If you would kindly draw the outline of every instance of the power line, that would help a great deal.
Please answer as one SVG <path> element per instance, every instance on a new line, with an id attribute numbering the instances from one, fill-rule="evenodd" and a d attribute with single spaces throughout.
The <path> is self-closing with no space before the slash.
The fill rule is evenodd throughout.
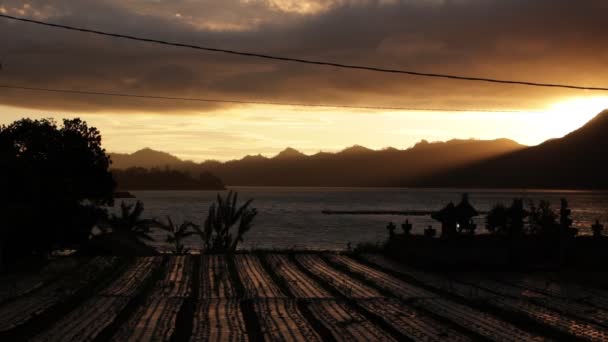
<path id="1" fill-rule="evenodd" d="M 20 86 L 0 84 L 0 88 L 31 91 L 36 91 L 56 93 L 65 93 L 81 95 L 86 95 L 105 96 L 149 99 L 196 102 L 221 103 L 238 104 L 267 105 L 305 107 L 332 108 L 357 109 L 368 110 L 368 109 L 377 110 L 414 111 L 456 112 L 482 112 L 505 113 L 540 113 L 532 111 L 500 110 L 470 109 L 429 108 L 401 107 L 365 106 L 351 106 L 345 105 L 323 104 L 291 103 L 283 102 L 261 101 L 238 100 L 228 99 L 202 98 L 194 98 L 178 97 L 123 93 L 94 91 L 86 91 L 65 89 L 47 88 Z"/>
<path id="2" fill-rule="evenodd" d="M 470 76 L 464 76 L 447 74 L 422 72 L 410 70 L 396 69 L 391 69 L 376 67 L 314 60 L 256 53 L 225 49 L 172 42 L 156 39 L 139 37 L 123 34 L 114 33 L 71 26 L 12 16 L 0 13 L 0 17 L 13 20 L 47 26 L 50 27 L 83 32 L 112 37 L 165 45 L 179 47 L 201 50 L 212 52 L 275 60 L 308 64 L 317 65 L 330 66 L 339 68 L 363 70 L 383 73 L 404 74 L 416 76 L 439 78 L 458 80 L 529 86 L 574 89 L 581 90 L 608 91 L 607 87 L 591 87 L 576 85 L 509 80 Z"/>

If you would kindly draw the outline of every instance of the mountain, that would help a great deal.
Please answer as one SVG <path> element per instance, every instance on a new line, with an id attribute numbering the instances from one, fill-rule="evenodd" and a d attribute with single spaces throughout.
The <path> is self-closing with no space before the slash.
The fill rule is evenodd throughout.
<path id="1" fill-rule="evenodd" d="M 362 146 L 356 145 L 336 153 L 321 152 L 308 156 L 292 148 L 287 148 L 272 158 L 259 155 L 248 155 L 241 159 L 224 162 L 208 161 L 198 164 L 191 162 L 184 162 L 175 157 L 162 152 L 146 149 L 130 155 L 120 155 L 121 159 L 113 164 L 113 169 L 121 169 L 125 166 L 162 167 L 167 166 L 196 176 L 202 172 L 209 172 L 218 177 L 227 185 L 236 186 L 351 186 L 355 187 L 413 185 L 415 181 L 438 170 L 451 169 L 489 158 L 523 149 L 526 147 L 508 139 L 486 140 L 452 140 L 445 142 L 432 142 L 422 141 L 411 148 L 404 150 L 389 148 L 381 150 L 373 150 Z"/>
<path id="2" fill-rule="evenodd" d="M 549 140 L 542 144 L 467 165 L 447 171 L 435 173 L 418 182 L 417 185 L 426 185 L 458 187 L 465 187 L 532 188 L 589 189 L 608 189 L 608 179 L 605 168 L 608 163 L 608 140 L 606 136 L 608 132 L 608 110 L 605 110 L 582 127 L 561 138 Z"/>
<path id="3" fill-rule="evenodd" d="M 359 145 L 356 145 L 349 147 L 339 152 L 338 154 L 349 155 L 365 154 L 367 153 L 374 152 L 374 150 Z"/>
<path id="4" fill-rule="evenodd" d="M 130 154 L 109 153 L 109 155 L 112 161 L 112 169 L 126 169 L 134 167 L 151 168 L 156 168 L 175 167 L 182 166 L 184 162 L 178 158 L 168 153 L 154 150 L 149 148 L 145 148 Z"/>
<path id="5" fill-rule="evenodd" d="M 273 159 L 284 159 L 282 160 L 288 159 L 292 159 L 306 157 L 306 155 L 299 151 L 290 147 L 289 147 L 277 154 Z"/>
<path id="6" fill-rule="evenodd" d="M 272 159 L 260 156 L 248 157 L 242 159 L 220 163 L 203 162 L 199 167 L 216 175 L 229 185 L 273 186 L 395 186 L 405 179 L 411 182 L 438 169 L 448 169 L 525 148 L 515 142 L 505 139 L 490 141 L 468 140 L 455 140 L 437 143 L 424 143 L 406 150 L 400 150 L 392 148 L 376 151 L 360 146 L 355 146 L 336 153 L 328 153 L 322 152 L 309 156 L 292 149 L 287 149 Z"/>

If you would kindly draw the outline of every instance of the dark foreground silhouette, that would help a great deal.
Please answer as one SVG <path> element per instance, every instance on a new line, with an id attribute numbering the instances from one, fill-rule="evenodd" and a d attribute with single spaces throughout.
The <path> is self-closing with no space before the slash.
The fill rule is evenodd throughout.
<path id="1" fill-rule="evenodd" d="M 572 268 L 597 270 L 605 268 L 604 263 L 608 256 L 608 237 L 603 236 L 603 226 L 598 220 L 591 228 L 594 236 L 578 236 L 578 230 L 572 226 L 571 212 L 566 199 L 562 199 L 558 213 L 554 212 L 548 202 L 529 203 L 526 207 L 522 199 L 514 199 L 509 207 L 498 203 L 486 216 L 486 234 L 475 234 L 479 229 L 472 219 L 479 214 L 469 202 L 466 193 L 459 204 L 450 203 L 430 216 L 441 224 L 440 234 L 432 227 L 425 228 L 424 235 L 411 235 L 412 226 L 407 220 L 402 226 L 403 232 L 398 234 L 396 225 L 392 222 L 387 225 L 389 239 L 380 250 L 407 263 L 420 265 L 426 268 L 484 270 L 513 269 L 525 270 L 534 269 L 565 269 Z"/>
<path id="2" fill-rule="evenodd" d="M 181 240 L 192 234 L 199 226 L 186 222 L 176 225 L 168 216 L 166 222 L 142 219 L 143 205 L 140 201 L 132 205 L 121 203 L 120 215 L 109 215 L 107 208 L 114 205 L 114 197 L 130 197 L 128 193 L 116 191 L 115 177 L 124 190 L 194 190 L 225 190 L 221 180 L 208 173 L 203 173 L 196 179 L 183 172 L 167 170 L 130 169 L 111 173 L 109 169 L 111 161 L 101 146 L 102 139 L 100 132 L 79 119 L 66 120 L 60 125 L 50 119 L 37 120 L 23 119 L 0 128 L 0 271 L 18 271 L 43 264 L 56 252 L 74 250 L 79 254 L 94 255 L 100 254 L 141 256 L 159 254 L 144 241 L 154 242 L 149 232 L 152 227 L 169 232 L 166 240 L 174 245 L 174 253 L 181 254 L 187 252 Z M 218 194 L 218 204 L 210 207 L 208 221 L 198 233 L 210 250 L 220 252 L 233 251 L 251 226 L 257 211 L 249 207 L 251 201 L 237 209 L 237 194 L 229 193 L 225 201 Z M 96 233 L 93 227 L 102 231 Z"/>
<path id="3" fill-rule="evenodd" d="M 53 250 L 77 248 L 87 243 L 92 227 L 105 213 L 101 206 L 112 205 L 115 183 L 109 170 L 110 160 L 101 146 L 101 132 L 78 119 L 64 120 L 61 126 L 52 120 L 35 120 L 23 119 L 6 126 L 0 126 L 0 268 L 4 265 L 14 265 L 35 260 L 45 260 Z"/>

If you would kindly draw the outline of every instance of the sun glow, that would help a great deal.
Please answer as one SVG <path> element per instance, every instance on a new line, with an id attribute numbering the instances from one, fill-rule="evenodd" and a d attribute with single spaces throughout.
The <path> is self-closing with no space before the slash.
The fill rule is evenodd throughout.
<path id="1" fill-rule="evenodd" d="M 248 154 L 261 154 L 272 157 L 289 145 L 309 155 L 320 151 L 333 152 L 357 144 L 376 149 L 390 146 L 402 149 L 413 146 L 421 140 L 440 141 L 475 138 L 485 140 L 501 138 L 509 138 L 526 145 L 536 145 L 552 138 L 559 138 L 579 128 L 608 106 L 608 96 L 570 98 L 547 106 L 545 110 L 538 111 L 507 113 L 472 113 L 416 112 L 395 111 L 391 112 L 351 111 L 328 109 L 308 109 L 265 106 L 248 106 L 229 108 L 213 113 L 159 115 L 147 113 L 51 113 L 47 111 L 0 106 L 0 124 L 8 124 L 23 117 L 38 118 L 52 117 L 58 120 L 70 117 L 81 117 L 102 132 L 104 146 L 108 151 L 130 153 L 145 147 L 166 151 L 185 159 L 200 161 L 211 159 L 223 160 L 238 159 Z"/>
<path id="2" fill-rule="evenodd" d="M 543 135 L 555 137 L 561 137 L 581 127 L 599 113 L 608 108 L 608 97 L 585 97 L 583 98 L 576 98 L 557 103 L 551 106 L 547 112 L 548 115 L 547 120 L 543 126 L 538 128 L 543 130 Z"/>

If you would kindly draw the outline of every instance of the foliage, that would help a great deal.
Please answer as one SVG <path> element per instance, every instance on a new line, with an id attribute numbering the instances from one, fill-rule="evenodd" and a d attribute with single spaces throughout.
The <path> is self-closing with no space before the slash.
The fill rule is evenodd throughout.
<path id="1" fill-rule="evenodd" d="M 600 224 L 599 220 L 596 220 L 595 224 L 592 225 L 592 229 L 593 235 L 595 238 L 599 238 L 602 237 L 602 232 L 604 228 L 605 227 L 601 224 Z"/>
<path id="2" fill-rule="evenodd" d="M 391 238 L 395 235 L 395 231 L 397 227 L 396 227 L 395 223 L 391 222 L 389 222 L 386 227 L 386 228 L 389 233 L 389 237 L 391 237 Z"/>
<path id="3" fill-rule="evenodd" d="M 150 231 L 150 227 L 153 223 L 152 221 L 143 219 L 141 218 L 144 208 L 142 201 L 138 201 L 133 205 L 131 205 L 121 201 L 120 210 L 120 216 L 113 214 L 108 221 L 112 229 L 112 232 L 118 234 L 134 239 L 153 241 L 152 237 L 149 235 Z"/>
<path id="4" fill-rule="evenodd" d="M 502 204 L 496 204 L 490 211 L 487 215 L 486 220 L 486 227 L 489 232 L 494 233 L 503 233 L 507 231 L 508 211 L 506 207 Z"/>
<path id="5" fill-rule="evenodd" d="M 188 253 L 189 249 L 184 247 L 183 240 L 186 238 L 195 234 L 195 231 L 199 228 L 194 223 L 186 221 L 178 225 L 174 223 L 170 216 L 167 216 L 167 223 L 157 222 L 157 226 L 164 231 L 168 232 L 166 242 L 173 244 L 173 253 L 177 255 L 183 255 Z"/>
<path id="6" fill-rule="evenodd" d="M 497 204 L 491 209 L 486 218 L 486 228 L 490 233 L 513 236 L 523 235 L 524 219 L 528 214 L 523 207 L 523 201 L 520 199 L 514 199 L 510 207 L 506 207 L 502 204 Z"/>
<path id="7" fill-rule="evenodd" d="M 534 235 L 549 236 L 555 236 L 558 232 L 559 226 L 557 222 L 557 216 L 551 208 L 549 203 L 545 201 L 540 201 L 537 206 L 532 200 L 529 205 L 530 206 L 529 225 L 529 232 Z"/>
<path id="8" fill-rule="evenodd" d="M 519 198 L 513 199 L 513 201 L 508 213 L 509 219 L 509 232 L 511 235 L 516 236 L 524 234 L 524 219 L 531 214 L 524 209 L 523 199 Z"/>
<path id="9" fill-rule="evenodd" d="M 575 237 L 578 233 L 578 229 L 572 227 L 573 221 L 571 217 L 571 209 L 569 209 L 568 202 L 565 198 L 561 198 L 561 204 L 559 217 L 560 217 L 559 221 L 562 234 L 564 234 L 569 237 Z"/>
<path id="10" fill-rule="evenodd" d="M 219 193 L 217 196 L 217 202 L 212 204 L 209 209 L 207 218 L 204 223 L 203 229 L 197 228 L 197 233 L 201 238 L 208 252 L 231 252 L 235 251 L 239 242 L 243 241 L 243 235 L 253 227 L 253 221 L 257 214 L 256 208 L 249 208 L 253 200 L 251 199 L 244 203 L 242 206 L 238 207 L 237 202 L 238 194 L 230 190 L 225 199 Z M 233 236 L 233 228 L 236 224 L 236 235 Z"/>
<path id="11" fill-rule="evenodd" d="M 4 247 L 0 246 L 0 251 L 11 262 L 31 257 L 44 257 L 55 248 L 74 248 L 86 242 L 93 226 L 99 217 L 105 215 L 100 206 L 112 204 L 115 184 L 109 171 L 110 161 L 101 145 L 101 136 L 99 131 L 79 119 L 65 120 L 61 126 L 51 119 L 34 120 L 22 119 L 11 124 L 0 126 L 0 208 L 1 221 L 0 234 Z"/>

